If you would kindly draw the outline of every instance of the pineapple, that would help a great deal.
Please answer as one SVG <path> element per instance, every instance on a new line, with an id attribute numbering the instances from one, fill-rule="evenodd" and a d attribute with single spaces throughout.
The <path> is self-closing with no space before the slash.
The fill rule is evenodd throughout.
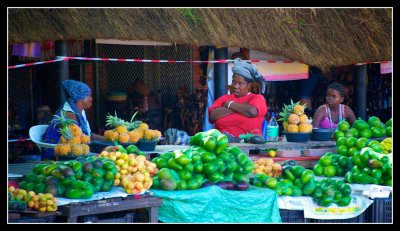
<path id="1" fill-rule="evenodd" d="M 160 131 L 158 130 L 154 130 L 153 133 L 153 137 L 158 140 L 160 139 L 162 135 Z"/>
<path id="2" fill-rule="evenodd" d="M 147 130 L 145 130 L 144 133 L 144 139 L 147 140 L 153 140 L 153 130 L 149 129 Z"/>
<path id="3" fill-rule="evenodd" d="M 137 130 L 133 130 L 135 131 L 131 131 L 128 133 L 130 137 L 130 141 L 134 143 L 138 142 L 139 140 L 139 134 Z"/>
<path id="4" fill-rule="evenodd" d="M 106 140 L 110 140 L 111 138 L 110 139 L 111 133 L 115 132 L 112 130 L 105 130 L 104 132 L 104 136 Z"/>
<path id="5" fill-rule="evenodd" d="M 65 127 L 69 125 L 74 124 L 74 120 L 70 118 L 67 117 L 66 111 L 62 110 L 61 111 L 60 116 L 56 115 L 54 115 L 54 119 L 51 121 L 52 125 L 54 122 L 54 126 L 58 125 L 59 124 L 62 126 L 60 127 Z"/>
<path id="6" fill-rule="evenodd" d="M 82 134 L 81 133 L 80 139 L 82 144 L 86 144 L 90 143 L 90 137 L 88 135 Z"/>
<path id="7" fill-rule="evenodd" d="M 288 132 L 296 133 L 300 130 L 299 129 L 298 125 L 293 124 L 289 124 L 287 128 L 288 130 Z"/>
<path id="8" fill-rule="evenodd" d="M 128 131 L 132 131 L 138 129 L 140 124 L 143 122 L 141 121 L 133 121 L 133 120 L 138 112 L 139 111 L 135 112 L 131 119 L 129 123 L 127 122 L 126 124 Z"/>
<path id="9" fill-rule="evenodd" d="M 298 127 L 300 133 L 301 132 L 311 132 L 312 130 L 312 125 L 308 123 L 300 123 Z"/>
<path id="10" fill-rule="evenodd" d="M 59 131 L 61 135 L 60 142 L 63 143 L 67 143 L 69 144 L 74 143 L 70 141 L 74 138 L 74 137 L 69 127 L 67 126 L 64 127 L 62 127 Z M 79 141 L 80 143 L 80 138 Z"/>
<path id="11" fill-rule="evenodd" d="M 306 114 L 302 114 L 299 116 L 300 122 L 301 123 L 307 123 L 308 122 L 308 118 Z"/>
<path id="12" fill-rule="evenodd" d="M 118 139 L 119 143 L 128 143 L 130 139 L 130 137 L 128 133 L 126 132 L 124 133 L 120 133 Z"/>
<path id="13" fill-rule="evenodd" d="M 81 145 L 79 144 L 73 144 L 71 147 L 71 152 L 73 156 L 81 156 L 83 153 L 83 149 Z"/>
<path id="14" fill-rule="evenodd" d="M 288 122 L 291 124 L 297 125 L 300 121 L 300 119 L 298 115 L 294 114 L 290 114 L 289 119 L 288 117 Z"/>
<path id="15" fill-rule="evenodd" d="M 144 130 L 140 129 L 135 130 L 133 131 L 137 131 L 139 135 L 139 139 L 143 139 L 144 137 Z"/>
<path id="16" fill-rule="evenodd" d="M 78 137 L 82 134 L 82 130 L 81 129 L 78 125 L 74 124 L 71 124 L 67 126 L 70 128 L 70 129 L 74 137 Z"/>
<path id="17" fill-rule="evenodd" d="M 293 107 L 293 113 L 300 116 L 300 115 L 304 114 L 304 112 L 305 106 L 303 106 L 299 104 Z"/>
<path id="18" fill-rule="evenodd" d="M 114 130 L 110 130 L 108 137 L 106 137 L 106 140 L 113 142 L 118 140 L 119 139 L 119 135 L 118 132 L 117 132 Z"/>
<path id="19" fill-rule="evenodd" d="M 83 151 L 83 155 L 88 155 L 90 151 L 90 147 L 86 144 L 81 144 L 81 146 Z"/>
<path id="20" fill-rule="evenodd" d="M 139 129 L 142 130 L 148 130 L 149 128 L 148 124 L 143 122 L 139 125 Z"/>
<path id="21" fill-rule="evenodd" d="M 289 124 L 287 121 L 284 121 L 283 123 L 284 131 L 287 131 L 287 128 Z"/>
<path id="22" fill-rule="evenodd" d="M 68 144 L 57 144 L 55 148 L 55 154 L 59 155 L 64 156 L 68 155 L 71 151 L 71 146 Z"/>
<path id="23" fill-rule="evenodd" d="M 128 131 L 127 128 L 127 124 L 128 124 L 125 120 L 118 118 L 118 117 L 115 111 L 115 116 L 111 116 L 110 113 L 106 118 L 106 126 L 108 126 L 114 128 L 119 134 L 124 133 L 125 133 Z"/>
<path id="24" fill-rule="evenodd" d="M 62 144 L 67 144 L 67 139 L 63 136 L 61 136 L 60 139 L 59 143 Z"/>
<path id="25" fill-rule="evenodd" d="M 74 144 L 81 144 L 81 138 L 79 137 L 74 137 L 71 139 L 67 139 L 67 143 L 72 146 Z"/>

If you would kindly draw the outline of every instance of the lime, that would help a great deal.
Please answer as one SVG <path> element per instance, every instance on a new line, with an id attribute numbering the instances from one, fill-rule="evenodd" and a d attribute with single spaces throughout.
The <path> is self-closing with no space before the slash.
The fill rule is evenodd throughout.
<path id="1" fill-rule="evenodd" d="M 328 177 L 332 177 L 335 176 L 336 172 L 336 170 L 334 166 L 332 165 L 328 165 L 330 166 L 325 166 L 324 169 L 324 175 Z"/>
<path id="2" fill-rule="evenodd" d="M 346 146 L 349 148 L 351 148 L 355 146 L 356 144 L 357 138 L 353 137 L 348 137 L 350 138 L 347 138 L 346 142 Z"/>
<path id="3" fill-rule="evenodd" d="M 349 131 L 353 134 L 354 137 L 358 138 L 359 136 L 359 130 L 355 128 L 351 128 Z"/>
<path id="4" fill-rule="evenodd" d="M 338 147 L 342 145 L 345 145 L 346 143 L 347 138 L 343 136 L 344 137 L 339 137 L 336 141 L 336 146 Z"/>
<path id="5" fill-rule="evenodd" d="M 359 138 L 356 142 L 356 147 L 360 150 L 368 145 L 369 140 L 367 138 L 363 137 Z"/>
<path id="6" fill-rule="evenodd" d="M 323 166 L 328 166 L 332 164 L 332 160 L 330 156 L 327 156 L 325 155 L 321 157 L 319 161 L 319 163 Z"/>
<path id="7" fill-rule="evenodd" d="M 313 170 L 315 175 L 320 176 L 323 174 L 324 168 L 321 164 L 316 164 L 315 166 L 314 164 Z"/>
<path id="8" fill-rule="evenodd" d="M 350 156 L 354 156 L 355 152 L 356 153 L 360 151 L 356 148 L 358 147 L 352 147 L 348 150 L 347 155 L 347 156 L 352 157 Z"/>
<path id="9" fill-rule="evenodd" d="M 337 150 L 338 154 L 343 156 L 347 156 L 348 148 L 346 145 L 343 145 L 339 146 Z"/>
<path id="10" fill-rule="evenodd" d="M 371 116 L 373 117 L 369 117 L 368 122 L 368 123 L 370 126 L 371 127 L 379 127 L 381 124 L 381 122 L 379 118 L 375 116 Z"/>
<path id="11" fill-rule="evenodd" d="M 334 166 L 335 170 L 335 175 L 338 176 L 344 176 L 344 172 L 345 173 L 342 167 L 337 165 Z"/>
<path id="12" fill-rule="evenodd" d="M 343 131 L 337 130 L 334 132 L 334 136 L 335 140 L 338 140 L 339 137 L 344 137 L 345 135 L 345 133 Z"/>
<path id="13" fill-rule="evenodd" d="M 368 139 L 372 137 L 372 131 L 369 129 L 363 129 L 360 133 L 361 137 L 367 138 Z"/>
<path id="14" fill-rule="evenodd" d="M 392 126 L 388 126 L 387 128 L 386 126 L 386 136 L 387 136 L 391 137 L 392 135 Z"/>
<path id="15" fill-rule="evenodd" d="M 354 135 L 351 131 L 347 131 L 346 133 L 345 131 L 345 137 L 350 138 L 350 137 L 354 137 Z"/>
<path id="16" fill-rule="evenodd" d="M 341 131 L 346 132 L 348 129 L 349 131 L 350 125 L 347 121 L 344 120 L 342 121 L 338 124 L 338 129 Z"/>
<path id="17" fill-rule="evenodd" d="M 340 156 L 338 162 L 341 167 L 346 167 L 347 165 L 348 157 L 344 156 Z"/>
<path id="18" fill-rule="evenodd" d="M 383 133 L 381 128 L 379 127 L 372 127 L 371 129 L 372 133 L 372 137 L 377 138 L 384 136 L 386 134 L 386 130 L 384 134 Z"/>

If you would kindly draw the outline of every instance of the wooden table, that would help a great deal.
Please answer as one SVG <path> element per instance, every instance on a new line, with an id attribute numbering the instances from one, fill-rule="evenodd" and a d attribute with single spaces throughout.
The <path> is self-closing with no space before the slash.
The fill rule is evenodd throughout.
<path id="1" fill-rule="evenodd" d="M 162 205 L 162 199 L 157 197 L 151 196 L 141 196 L 139 199 L 134 196 L 129 196 L 125 198 L 119 197 L 80 203 L 73 203 L 61 206 L 58 207 L 58 211 L 62 213 L 62 217 L 63 216 L 67 217 L 67 223 L 76 223 L 79 216 L 83 216 L 115 212 L 124 211 L 142 208 L 149 208 L 149 223 L 158 223 L 158 207 Z"/>

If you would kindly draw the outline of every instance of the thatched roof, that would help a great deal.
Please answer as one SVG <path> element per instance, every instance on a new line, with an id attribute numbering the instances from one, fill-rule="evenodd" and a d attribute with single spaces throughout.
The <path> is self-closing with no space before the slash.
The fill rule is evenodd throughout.
<path id="1" fill-rule="evenodd" d="M 102 39 L 143 40 L 169 42 L 202 46 L 207 45 L 213 45 L 217 47 L 242 47 L 264 51 L 325 69 L 331 66 L 347 65 L 358 62 L 392 60 L 392 8 L 320 8 L 316 9 L 298 8 L 203 8 L 185 9 L 163 8 L 131 8 L 127 9 L 97 8 L 61 8 L 51 9 L 9 8 L 8 24 L 9 28 L 9 44 L 26 42 L 67 39 Z"/>

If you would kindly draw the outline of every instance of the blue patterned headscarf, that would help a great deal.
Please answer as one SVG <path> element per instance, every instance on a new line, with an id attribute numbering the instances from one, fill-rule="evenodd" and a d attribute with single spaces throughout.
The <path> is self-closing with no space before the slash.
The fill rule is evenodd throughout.
<path id="1" fill-rule="evenodd" d="M 247 79 L 251 80 L 255 80 L 261 83 L 261 92 L 264 93 L 264 90 L 266 85 L 265 81 L 263 77 L 258 71 L 255 65 L 248 62 L 244 61 L 239 58 L 236 58 L 234 61 L 234 65 L 232 68 L 232 72 L 235 74 L 237 74 Z"/>
<path id="2" fill-rule="evenodd" d="M 62 84 L 67 94 L 67 100 L 76 115 L 81 128 L 83 132 L 87 135 L 89 135 L 88 132 L 87 123 L 85 119 L 79 111 L 76 105 L 76 102 L 85 98 L 90 95 L 91 90 L 89 86 L 84 83 L 78 81 L 72 80 L 64 80 L 63 79 Z"/>
<path id="3" fill-rule="evenodd" d="M 89 95 L 91 91 L 91 90 L 87 84 L 77 81 L 73 80 L 65 80 L 61 82 L 63 86 L 68 95 L 68 98 L 70 98 L 75 102 L 83 99 Z"/>

